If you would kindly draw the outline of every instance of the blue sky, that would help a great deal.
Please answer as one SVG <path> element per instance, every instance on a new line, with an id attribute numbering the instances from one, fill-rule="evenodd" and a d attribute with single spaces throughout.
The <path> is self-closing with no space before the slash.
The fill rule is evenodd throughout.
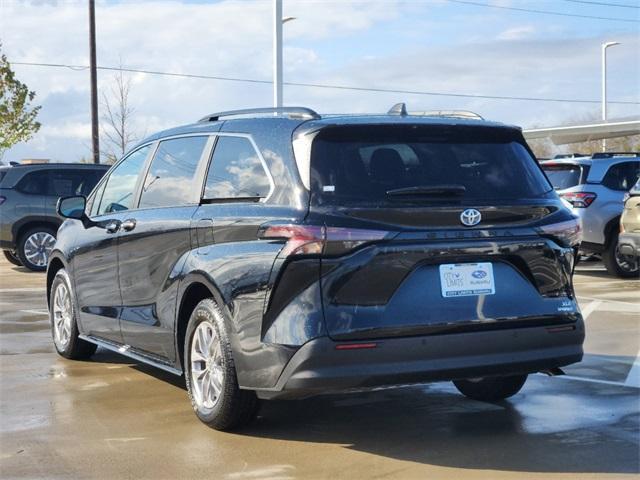
<path id="1" fill-rule="evenodd" d="M 563 0 L 471 0 L 482 4 L 634 20 L 625 22 L 545 15 L 456 3 L 445 0 L 384 1 L 360 0 L 284 0 L 284 15 L 298 17 L 285 25 L 285 81 L 439 92 L 600 100 L 600 43 L 614 39 L 623 43 L 608 50 L 609 99 L 640 102 L 640 9 L 593 5 Z M 175 72 L 263 79 L 271 79 L 271 0 L 199 1 L 148 1 L 97 2 L 98 64 Z M 592 118 L 599 114 L 599 104 L 510 101 L 319 89 L 285 86 L 285 104 L 307 105 L 321 112 L 382 112 L 398 101 L 406 101 L 411 110 L 470 109 L 492 119 L 528 126 L 543 126 Z M 5 154 L 4 161 L 33 157 L 73 162 L 90 155 L 88 72 L 15 65 L 16 73 L 38 94 L 37 102 L 43 106 L 40 119 L 44 127 L 32 141 L 15 146 Z M 190 122 L 212 111 L 271 104 L 271 86 L 264 85 L 131 74 L 132 86 L 131 100 L 135 113 L 133 129 L 138 137 L 178 124 Z M 10 61 L 87 65 L 86 1 L 38 1 L 0 0 L 0 38 Z M 609 117 L 637 115 L 640 105 L 609 104 Z M 113 82 L 113 72 L 99 72 L 99 89 L 107 94 Z M 640 7 L 640 0 L 602 1 Z"/>

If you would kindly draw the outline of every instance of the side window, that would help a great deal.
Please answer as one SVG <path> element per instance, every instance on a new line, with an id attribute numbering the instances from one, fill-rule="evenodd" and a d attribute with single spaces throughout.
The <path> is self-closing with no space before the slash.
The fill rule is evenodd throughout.
<path id="1" fill-rule="evenodd" d="M 138 176 L 144 164 L 146 158 L 149 152 L 150 146 L 145 146 L 132 153 L 112 170 L 105 184 L 103 191 L 101 200 L 96 215 L 100 215 L 116 211 L 127 210 L 131 208 L 134 200 L 135 188 Z"/>
<path id="2" fill-rule="evenodd" d="M 59 197 L 69 196 L 77 194 L 77 189 L 81 184 L 85 175 L 91 175 L 91 172 L 85 172 L 74 170 L 50 170 L 48 177 L 48 184 L 46 190 L 46 195 L 50 196 Z"/>
<path id="3" fill-rule="evenodd" d="M 246 137 L 220 136 L 217 141 L 209 168 L 205 188 L 204 199 L 265 198 L 270 190 L 269 178 L 252 143 Z"/>
<path id="4" fill-rule="evenodd" d="M 17 186 L 17 190 L 23 193 L 27 194 L 46 195 L 48 172 L 47 170 L 40 170 L 28 173 L 20 180 Z"/>
<path id="5" fill-rule="evenodd" d="M 637 181 L 640 174 L 640 162 L 634 161 L 621 163 L 611 166 L 602 180 L 603 185 L 611 189 L 621 191 L 629 191 Z"/>
<path id="6" fill-rule="evenodd" d="M 100 170 L 92 170 L 84 173 L 80 182 L 76 187 L 74 194 L 77 195 L 82 195 L 86 196 L 90 194 L 93 189 L 100 180 L 105 172 L 106 171 Z"/>
<path id="7" fill-rule="evenodd" d="M 141 208 L 147 208 L 183 205 L 196 202 L 198 198 L 194 198 L 195 185 L 194 180 L 198 164 L 208 139 L 205 135 L 172 139 L 160 142 L 145 180 L 139 206 Z"/>

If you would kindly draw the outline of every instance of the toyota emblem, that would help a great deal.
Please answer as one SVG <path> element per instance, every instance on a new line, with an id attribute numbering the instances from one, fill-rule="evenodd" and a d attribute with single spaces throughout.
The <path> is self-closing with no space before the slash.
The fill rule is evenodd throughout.
<path id="1" fill-rule="evenodd" d="M 481 214 L 478 210 L 474 209 L 466 209 L 461 213 L 460 218 L 461 223 L 466 226 L 474 226 L 480 223 L 481 219 Z"/>

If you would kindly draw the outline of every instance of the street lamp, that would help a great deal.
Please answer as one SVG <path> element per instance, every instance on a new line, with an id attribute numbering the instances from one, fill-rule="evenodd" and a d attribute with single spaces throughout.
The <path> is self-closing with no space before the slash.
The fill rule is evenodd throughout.
<path id="1" fill-rule="evenodd" d="M 282 0 L 273 0 L 273 73 L 274 77 L 273 86 L 273 104 L 275 108 L 281 108 L 283 103 L 283 85 L 282 34 L 282 25 L 287 22 L 295 19 L 295 17 L 282 17 Z"/>
<path id="2" fill-rule="evenodd" d="M 602 77 L 602 120 L 605 121 L 607 120 L 607 101 L 606 97 L 607 93 L 607 88 L 606 84 L 607 80 L 606 65 L 606 52 L 607 48 L 612 46 L 619 45 L 621 42 L 604 42 L 601 47 Z M 606 151 L 606 139 L 602 139 L 602 152 Z"/>

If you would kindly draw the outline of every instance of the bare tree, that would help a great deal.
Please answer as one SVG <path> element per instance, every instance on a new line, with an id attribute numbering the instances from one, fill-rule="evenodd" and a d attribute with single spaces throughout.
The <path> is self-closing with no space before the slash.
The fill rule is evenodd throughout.
<path id="1" fill-rule="evenodd" d="M 103 90 L 103 121 L 106 127 L 102 129 L 104 137 L 109 148 L 102 152 L 106 158 L 104 163 L 112 163 L 115 159 L 120 157 L 126 152 L 129 145 L 137 140 L 133 129 L 132 120 L 135 110 L 131 105 L 129 99 L 131 91 L 131 78 L 124 76 L 121 70 L 113 78 L 113 82 L 110 88 L 105 92 Z"/>

